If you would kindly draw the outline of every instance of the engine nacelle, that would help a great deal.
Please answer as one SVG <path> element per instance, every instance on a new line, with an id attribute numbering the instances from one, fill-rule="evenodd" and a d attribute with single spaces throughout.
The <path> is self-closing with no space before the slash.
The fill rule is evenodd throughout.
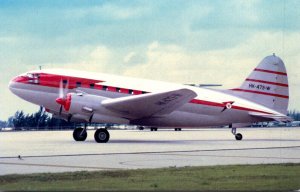
<path id="1" fill-rule="evenodd" d="M 86 94 L 76 93 L 68 93 L 64 103 L 63 105 L 65 110 L 71 115 L 71 119 L 69 120 L 76 119 L 81 119 L 87 122 L 104 123 L 109 123 L 126 124 L 130 122 L 126 119 L 118 117 L 112 112 L 108 110 L 104 107 L 101 104 L 102 101 L 107 99 L 109 98 L 99 96 Z"/>
<path id="2" fill-rule="evenodd" d="M 95 110 L 100 111 L 104 109 L 101 105 L 101 102 L 106 99 L 108 99 L 109 98 L 94 95 L 84 94 L 78 93 L 80 94 L 74 93 L 68 93 L 67 96 L 66 103 L 64 106 L 65 110 L 71 114 L 88 114 L 86 115 L 93 113 Z"/>

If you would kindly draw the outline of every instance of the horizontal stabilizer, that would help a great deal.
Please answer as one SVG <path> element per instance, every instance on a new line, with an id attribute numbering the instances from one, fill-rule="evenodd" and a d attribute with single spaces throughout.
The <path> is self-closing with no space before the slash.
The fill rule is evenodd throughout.
<path id="1" fill-rule="evenodd" d="M 197 87 L 213 87 L 222 86 L 222 84 L 184 84 L 187 85 Z"/>
<path id="2" fill-rule="evenodd" d="M 290 117 L 283 114 L 277 113 L 279 114 L 268 114 L 256 112 L 249 112 L 249 115 L 256 117 L 259 117 L 269 119 L 273 119 L 275 121 L 286 122 L 290 122 L 294 120 Z"/>
<path id="3" fill-rule="evenodd" d="M 127 118 L 132 120 L 134 119 L 138 119 L 146 117 L 166 115 L 172 112 L 187 103 L 198 95 L 195 92 L 189 89 L 177 89 L 179 90 L 167 91 L 168 92 L 150 93 L 144 94 L 125 97 L 112 99 L 103 100 L 102 105 L 107 109 L 120 114 L 120 117 Z"/>

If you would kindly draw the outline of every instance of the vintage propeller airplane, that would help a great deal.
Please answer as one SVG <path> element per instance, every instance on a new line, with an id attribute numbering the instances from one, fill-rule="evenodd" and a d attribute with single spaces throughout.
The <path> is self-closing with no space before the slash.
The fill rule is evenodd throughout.
<path id="1" fill-rule="evenodd" d="M 288 81 L 286 70 L 282 60 L 274 54 L 264 58 L 239 88 L 223 90 L 170 83 L 111 75 L 70 70 L 56 69 L 50 69 L 27 72 L 12 79 L 9 85 L 10 90 L 16 95 L 25 100 L 44 107 L 46 111 L 64 120 L 73 122 L 126 124 L 142 126 L 157 130 L 157 128 L 174 128 L 179 131 L 183 128 L 195 128 L 213 126 L 223 126 L 227 125 L 231 128 L 236 140 L 242 140 L 242 135 L 236 132 L 236 128 L 249 125 L 255 122 L 268 121 L 291 121 L 290 117 L 286 116 L 289 98 Z M 106 129 L 97 129 L 94 135 L 96 142 L 104 143 L 109 141 L 110 135 Z M 84 141 L 87 137 L 86 127 L 74 129 L 73 136 L 76 141 Z"/>

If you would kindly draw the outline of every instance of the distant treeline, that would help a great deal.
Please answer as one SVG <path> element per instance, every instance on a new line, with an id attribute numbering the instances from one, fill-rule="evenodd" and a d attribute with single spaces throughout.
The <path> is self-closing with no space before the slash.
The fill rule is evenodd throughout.
<path id="1" fill-rule="evenodd" d="M 288 111 L 288 114 L 287 115 L 291 117 L 291 119 L 292 117 L 294 121 L 300 121 L 300 112 L 296 111 L 297 110 L 291 110 L 293 111 Z"/>
<path id="2" fill-rule="evenodd" d="M 0 121 L 0 128 L 10 127 L 14 129 L 15 130 L 21 130 L 40 129 L 72 129 L 76 127 L 83 126 L 83 124 L 81 123 L 68 122 L 60 119 L 55 118 L 50 114 L 46 113 L 41 110 L 37 112 L 32 114 L 26 114 L 22 111 L 18 111 L 6 121 Z M 293 110 L 288 112 L 288 116 L 292 117 L 295 121 L 300 121 L 300 112 L 296 111 L 297 110 Z M 102 124 L 94 124 L 95 126 L 98 125 L 104 125 Z"/>
<path id="3" fill-rule="evenodd" d="M 26 114 L 22 111 L 17 111 L 14 116 L 12 116 L 6 121 L 0 121 L 0 128 L 9 127 L 13 128 L 15 130 L 20 130 L 41 129 L 72 129 L 79 126 L 83 126 L 79 123 L 68 122 L 60 119 L 58 119 L 51 116 L 53 115 L 44 112 L 40 109 L 38 112 L 31 114 Z"/>

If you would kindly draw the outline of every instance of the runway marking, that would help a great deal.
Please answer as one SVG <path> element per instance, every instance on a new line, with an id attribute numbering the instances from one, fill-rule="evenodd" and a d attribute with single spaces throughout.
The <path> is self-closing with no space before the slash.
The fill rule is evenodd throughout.
<path id="1" fill-rule="evenodd" d="M 163 151 L 148 151 L 134 152 L 130 152 L 110 153 L 96 153 L 76 154 L 69 154 L 39 155 L 20 155 L 21 158 L 42 158 L 59 157 L 63 157 L 82 156 L 97 156 L 116 155 L 131 155 L 150 154 L 156 154 L 175 153 L 182 153 L 201 152 L 209 152 L 228 151 L 237 151 L 256 150 L 264 150 L 281 149 L 285 149 L 300 148 L 300 146 L 279 146 L 277 147 L 267 147 L 247 148 L 233 148 L 213 149 L 205 149 L 191 150 Z M 0 159 L 11 159 L 18 158 L 19 160 L 19 155 L 15 155 L 17 156 L 6 156 L 0 157 Z"/>
<path id="2" fill-rule="evenodd" d="M 270 156 L 249 156 L 233 155 L 216 155 L 198 154 L 200 155 L 196 154 L 195 155 L 189 154 L 161 154 L 164 155 L 181 156 L 202 156 L 206 157 L 204 156 L 211 157 L 222 157 L 239 158 L 245 158 L 262 159 L 284 159 L 288 160 L 289 159 L 296 160 L 300 160 L 300 156 L 299 158 L 295 157 L 286 157 Z"/>
<path id="3" fill-rule="evenodd" d="M 21 163 L 5 162 L 0 162 L 0 164 L 5 165 L 12 165 L 33 166 L 51 167 L 66 168 L 71 168 L 86 169 L 90 169 L 107 170 L 119 170 L 123 168 L 118 168 L 102 167 L 85 166 L 62 165 L 50 164 L 43 164 L 27 163 Z"/>

